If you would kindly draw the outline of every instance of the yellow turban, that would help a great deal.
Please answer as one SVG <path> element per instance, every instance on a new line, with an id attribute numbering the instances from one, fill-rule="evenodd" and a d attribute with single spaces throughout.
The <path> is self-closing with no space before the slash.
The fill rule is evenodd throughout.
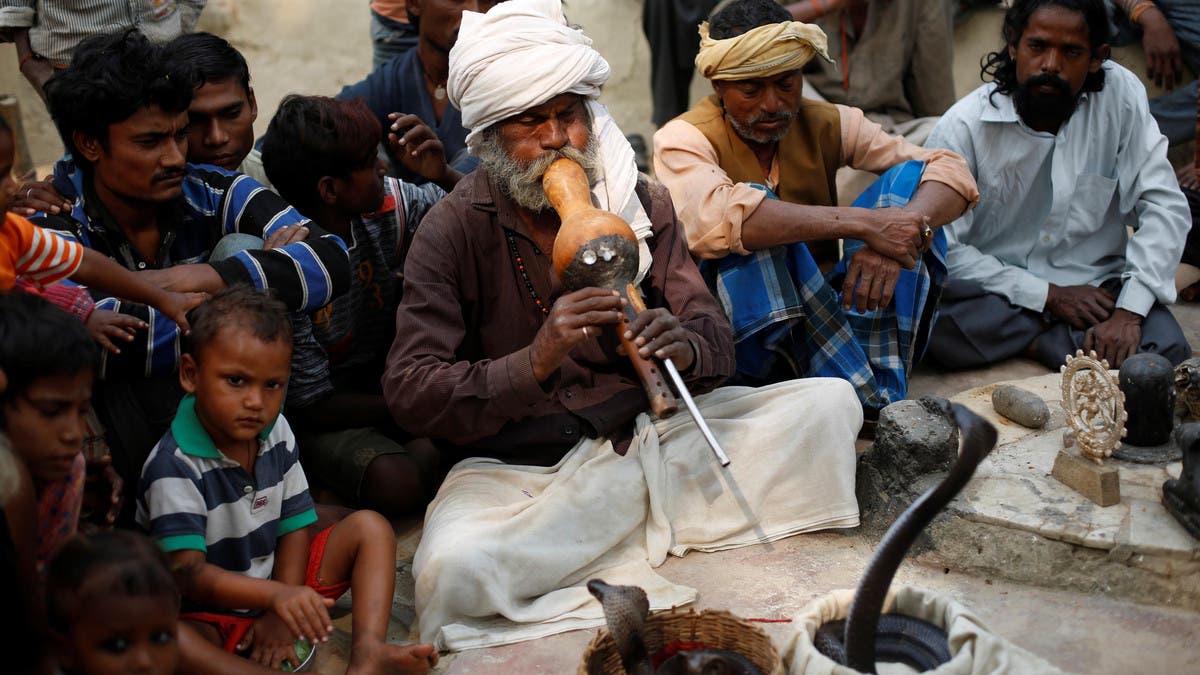
<path id="1" fill-rule="evenodd" d="M 720 40 L 709 37 L 709 25 L 706 21 L 699 26 L 701 40 L 699 51 L 695 59 L 695 65 L 702 75 L 711 80 L 734 80 L 767 77 L 802 68 L 817 54 L 832 63 L 827 51 L 827 36 L 817 25 L 794 21 L 788 21 L 758 27 L 738 36 Z"/>

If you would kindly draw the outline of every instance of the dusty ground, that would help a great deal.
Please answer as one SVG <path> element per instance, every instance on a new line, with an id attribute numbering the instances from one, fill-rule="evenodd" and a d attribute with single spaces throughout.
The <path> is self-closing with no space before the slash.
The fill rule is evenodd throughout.
<path id="1" fill-rule="evenodd" d="M 905 564 L 897 580 L 929 587 L 961 600 L 983 617 L 993 631 L 1072 672 L 1196 672 L 1195 646 L 1200 638 L 1200 618 L 1195 613 L 1115 600 L 1100 592 L 1084 594 L 961 575 L 925 565 Z M 259 133 L 283 95 L 293 92 L 331 94 L 367 73 L 371 57 L 366 0 L 210 0 L 201 27 L 229 38 L 248 58 L 260 106 Z M 854 532 L 801 536 L 767 546 L 670 560 L 661 568 L 665 577 L 700 589 L 699 608 L 725 608 L 747 618 L 788 619 L 809 600 L 835 588 L 853 587 L 875 543 Z M 587 30 L 613 65 L 613 76 L 603 97 L 625 131 L 651 137 L 648 50 L 641 33 L 639 0 L 568 0 L 568 15 Z M 444 656 L 439 673 L 566 673 L 575 671 L 579 656 L 594 631 L 580 631 L 517 645 Z M 62 151 L 40 100 L 18 74 L 13 49 L 0 49 L 0 91 L 18 96 L 34 163 L 46 168 Z M 946 396 L 986 383 L 1041 374 L 1046 371 L 1031 361 L 1015 361 L 989 370 L 950 374 L 919 368 L 912 382 L 912 397 L 931 393 Z M 960 94 L 978 86 L 978 57 L 998 44 L 998 14 L 986 13 L 959 27 L 956 40 L 955 82 Z M 418 523 L 399 523 L 398 582 L 392 637 L 404 641 L 412 619 L 410 562 L 419 534 Z M 344 617 L 335 641 L 318 652 L 317 671 L 328 673 L 342 672 L 350 617 Z M 1193 345 L 1200 345 L 1200 308 L 1190 305 L 1175 308 Z M 1117 55 L 1130 66 L 1141 67 L 1140 51 L 1126 48 Z M 788 623 L 763 624 L 771 635 L 781 639 L 790 628 Z M 693 96 L 706 94 L 706 84 L 694 81 Z"/>

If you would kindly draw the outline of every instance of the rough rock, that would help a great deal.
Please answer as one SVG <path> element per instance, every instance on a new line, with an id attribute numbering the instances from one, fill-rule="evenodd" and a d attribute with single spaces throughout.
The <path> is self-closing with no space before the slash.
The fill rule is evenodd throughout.
<path id="1" fill-rule="evenodd" d="M 946 399 L 927 397 L 922 399 L 898 401 L 886 407 L 880 413 L 874 443 L 859 460 L 856 490 L 864 529 L 867 533 L 882 533 L 926 488 L 939 482 L 957 458 L 959 429 L 945 411 Z"/>
<path id="2" fill-rule="evenodd" d="M 1025 427 L 1037 429 L 1044 427 L 1050 418 L 1050 410 L 1045 401 L 1038 395 L 1010 384 L 998 386 L 992 393 L 992 405 L 997 413 Z"/>

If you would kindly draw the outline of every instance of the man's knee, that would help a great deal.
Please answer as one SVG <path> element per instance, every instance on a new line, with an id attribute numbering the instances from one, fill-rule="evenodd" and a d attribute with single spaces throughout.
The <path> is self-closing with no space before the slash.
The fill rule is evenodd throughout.
<path id="1" fill-rule="evenodd" d="M 369 463 L 363 474 L 360 491 L 360 497 L 364 505 L 377 510 L 389 517 L 396 517 L 412 514 L 424 508 L 430 497 L 430 481 L 423 474 L 418 464 L 408 455 L 398 453 L 379 455 Z"/>
<path id="2" fill-rule="evenodd" d="M 1155 304 L 1143 322 L 1142 337 L 1139 351 L 1160 354 L 1175 365 L 1192 356 L 1193 351 L 1182 328 L 1171 312 L 1164 306 Z"/>
<path id="3" fill-rule="evenodd" d="M 447 612 L 471 615 L 479 602 L 494 593 L 489 592 L 485 572 L 496 568 L 494 557 L 485 550 L 486 542 L 478 540 L 469 541 L 456 537 L 438 537 L 428 546 L 422 541 L 422 555 L 418 556 L 420 564 L 414 567 L 417 600 L 419 608 L 434 603 Z"/>
<path id="4" fill-rule="evenodd" d="M 1037 314 L 1013 305 L 1001 296 L 983 291 L 977 283 L 952 279 L 947 285 L 924 357 L 940 367 L 955 370 L 984 367 L 1022 354 L 1045 328 Z"/>

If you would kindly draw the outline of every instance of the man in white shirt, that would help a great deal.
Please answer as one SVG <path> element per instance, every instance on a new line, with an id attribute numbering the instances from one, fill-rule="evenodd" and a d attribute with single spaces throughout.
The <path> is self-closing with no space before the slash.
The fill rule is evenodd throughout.
<path id="1" fill-rule="evenodd" d="M 1114 368 L 1135 352 L 1158 352 L 1178 364 L 1192 352 L 1177 322 L 1164 306 L 1175 301 L 1174 275 L 1190 223 L 1188 208 L 1166 156 L 1167 143 L 1149 113 L 1144 87 L 1132 73 L 1109 60 L 1109 30 L 1103 0 L 1017 0 L 1004 18 L 1006 48 L 989 56 L 983 72 L 994 80 L 963 98 L 943 117 L 927 145 L 949 149 L 963 156 L 977 179 L 981 195 L 980 204 L 947 227 L 949 277 L 928 353 L 935 362 L 950 368 L 978 367 L 1024 353 L 1055 369 L 1076 349 L 1093 349 Z"/>

